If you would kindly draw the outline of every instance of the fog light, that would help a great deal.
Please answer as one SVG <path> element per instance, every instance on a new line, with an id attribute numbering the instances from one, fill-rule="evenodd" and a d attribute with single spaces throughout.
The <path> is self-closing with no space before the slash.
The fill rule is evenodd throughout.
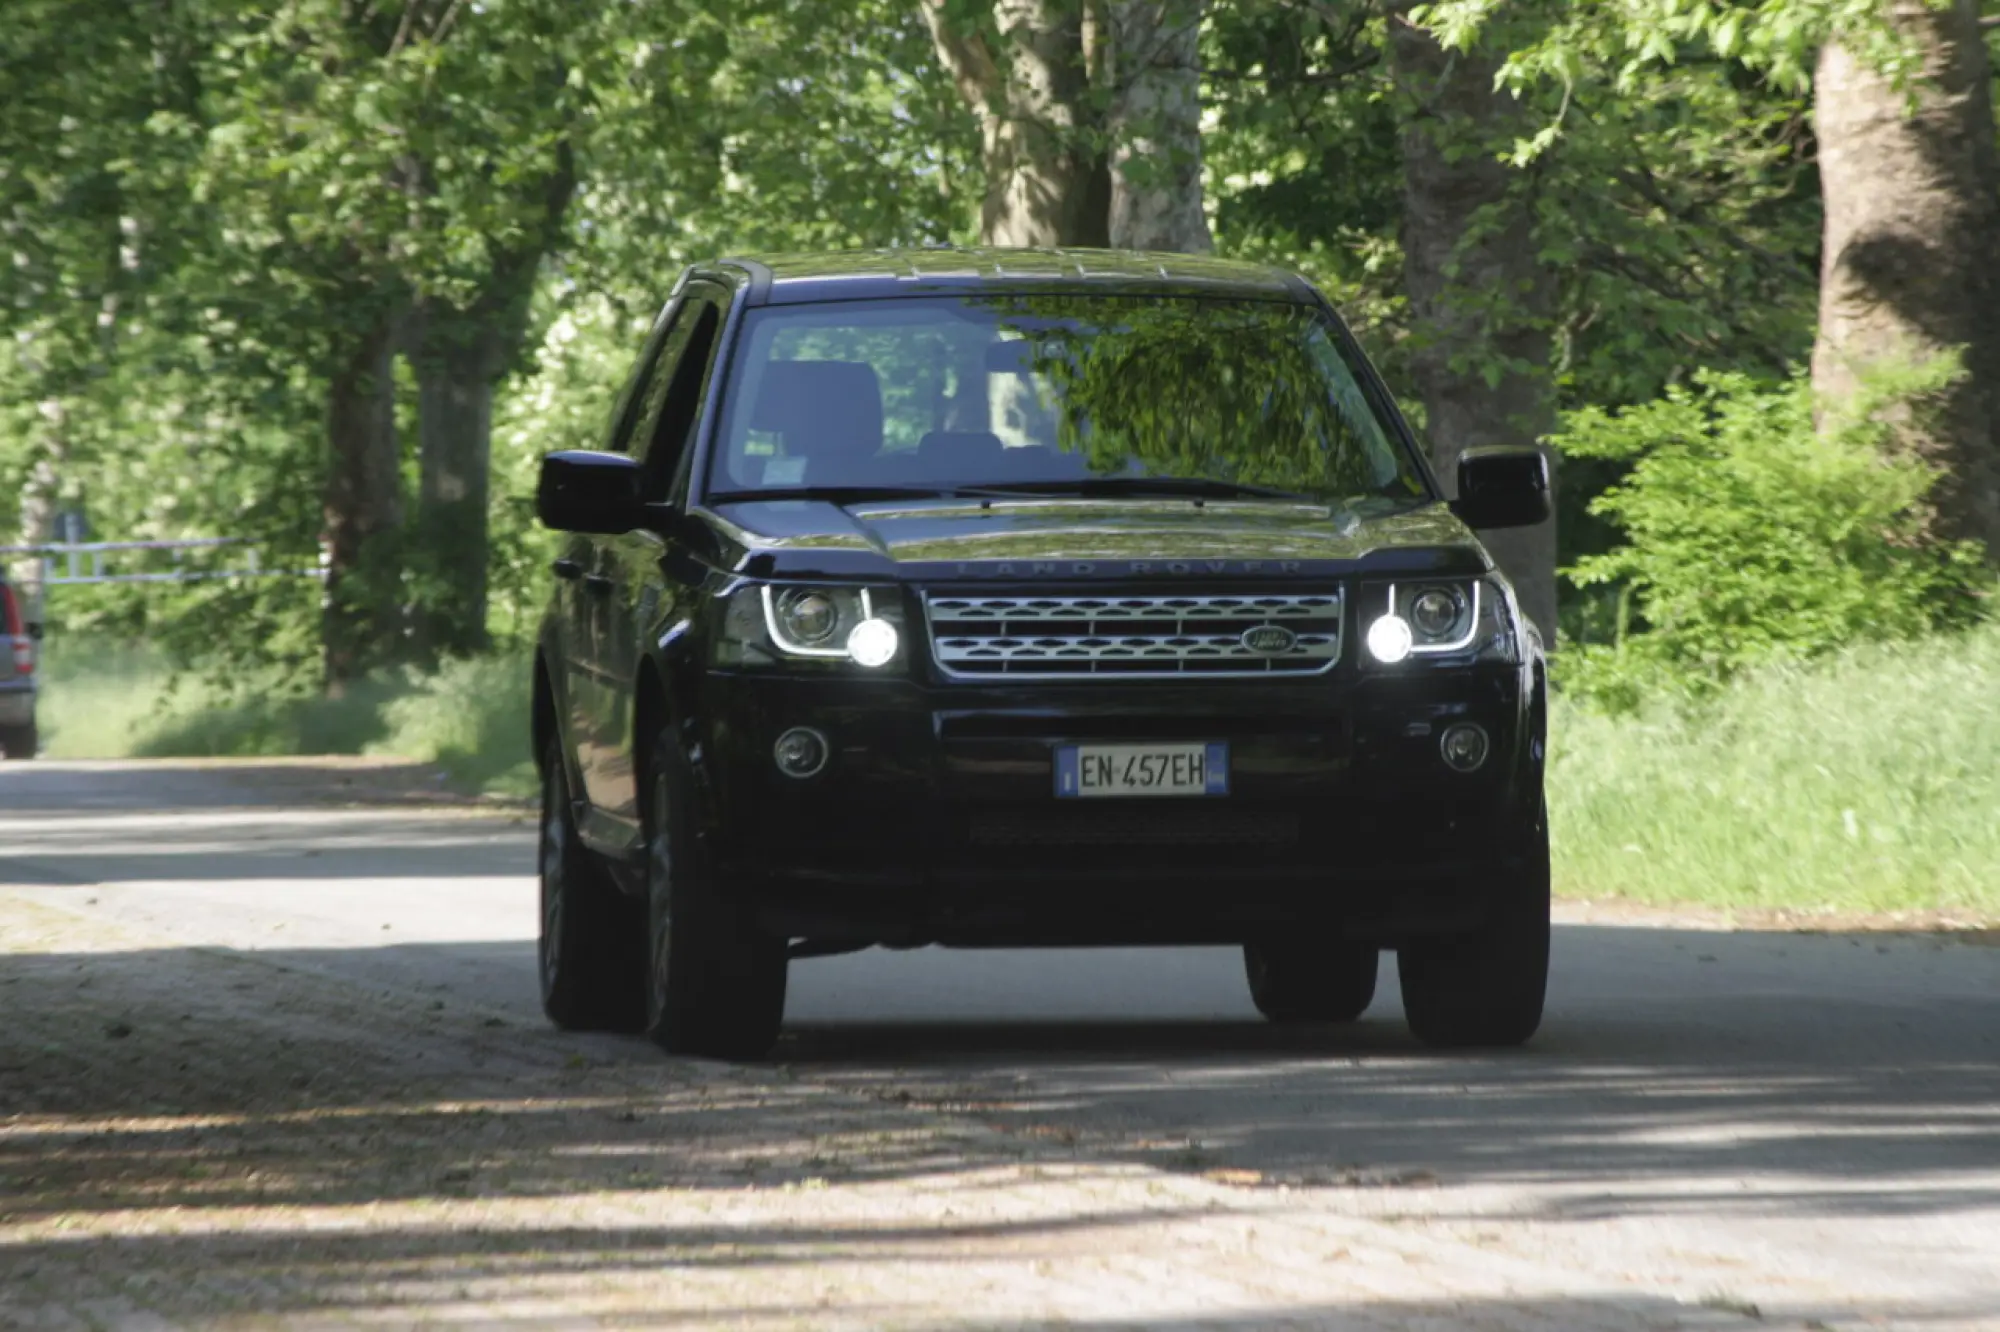
<path id="1" fill-rule="evenodd" d="M 774 758 L 778 768 L 785 776 L 802 779 L 813 776 L 824 768 L 831 751 L 825 735 L 813 729 L 800 727 L 785 731 L 774 744 Z"/>
<path id="2" fill-rule="evenodd" d="M 879 668 L 893 660 L 899 648 L 899 636 L 894 625 L 882 618 L 869 618 L 857 624 L 847 638 L 847 650 L 850 657 L 857 665 L 869 668 Z"/>
<path id="3" fill-rule="evenodd" d="M 1379 661 L 1389 664 L 1400 662 L 1410 655 L 1414 640 L 1410 624 L 1398 616 L 1389 613 L 1372 622 L 1366 634 L 1366 644 L 1370 653 Z"/>
<path id="4" fill-rule="evenodd" d="M 1460 723 L 1448 727 L 1441 736 L 1440 747 L 1443 760 L 1455 770 L 1468 773 L 1476 770 L 1484 763 L 1489 751 L 1489 741 L 1486 733 L 1478 724 Z"/>

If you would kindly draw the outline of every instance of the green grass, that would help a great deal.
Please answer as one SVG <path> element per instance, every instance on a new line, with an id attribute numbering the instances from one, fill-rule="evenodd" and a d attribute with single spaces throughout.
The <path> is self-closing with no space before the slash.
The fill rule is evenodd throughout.
<path id="1" fill-rule="evenodd" d="M 58 758 L 113 758 L 131 755 L 136 742 L 173 705 L 167 689 L 169 673 L 164 663 L 147 650 L 105 641 L 64 641 L 52 638 L 43 644 L 39 673 L 42 679 L 36 711 L 44 756 Z"/>
<path id="2" fill-rule="evenodd" d="M 536 789 L 529 740 L 529 682 L 525 663 L 505 656 L 450 663 L 434 674 L 395 673 L 360 682 L 339 699 L 281 694 L 226 693 L 186 680 L 176 683 L 164 663 L 145 650 L 97 641 L 51 647 L 47 660 L 40 710 L 46 756 L 57 758 L 189 757 L 313 755 L 379 755 L 405 758 L 441 768 L 460 789 L 520 797 Z"/>
<path id="3" fill-rule="evenodd" d="M 1551 819 L 1558 891 L 1566 896 L 1793 910 L 1934 912 L 2000 921 L 2000 624 L 1966 634 L 1867 648 L 1816 665 L 1770 670 L 1738 682 L 1704 705 L 1655 707 L 1635 717 L 1605 718 L 1559 702 L 1552 715 Z"/>

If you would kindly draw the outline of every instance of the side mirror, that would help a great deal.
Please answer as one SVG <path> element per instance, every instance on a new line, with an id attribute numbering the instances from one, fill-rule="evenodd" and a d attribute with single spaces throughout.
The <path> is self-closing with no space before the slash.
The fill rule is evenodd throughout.
<path id="1" fill-rule="evenodd" d="M 32 641 L 41 642 L 45 636 L 45 629 L 42 622 L 37 621 L 28 623 L 25 627 L 27 635 Z"/>
<path id="2" fill-rule="evenodd" d="M 1451 502 L 1451 510 L 1471 528 L 1484 529 L 1530 526 L 1546 521 L 1552 512 L 1550 468 L 1547 457 L 1540 449 L 1529 447 L 1490 447 L 1469 449 L 1460 454 L 1457 465 L 1458 498 Z"/>
<path id="3" fill-rule="evenodd" d="M 624 454 L 578 450 L 549 453 L 542 460 L 537 492 L 537 516 L 544 525 L 558 531 L 592 534 L 622 534 L 645 524 L 649 508 L 640 498 L 640 467 L 636 460 Z"/>

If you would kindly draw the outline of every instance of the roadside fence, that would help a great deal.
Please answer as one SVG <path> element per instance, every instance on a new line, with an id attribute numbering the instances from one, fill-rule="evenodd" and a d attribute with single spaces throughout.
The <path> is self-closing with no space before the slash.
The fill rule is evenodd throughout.
<path id="1" fill-rule="evenodd" d="M 314 568 L 266 567 L 255 544 L 249 539 L 225 537 L 156 541 L 76 542 L 0 547 L 0 564 L 23 558 L 39 560 L 42 587 L 105 584 L 182 583 L 208 580 L 272 577 L 301 577 L 325 579 L 324 559 Z M 220 556 L 225 568 L 203 567 L 209 554 Z"/>

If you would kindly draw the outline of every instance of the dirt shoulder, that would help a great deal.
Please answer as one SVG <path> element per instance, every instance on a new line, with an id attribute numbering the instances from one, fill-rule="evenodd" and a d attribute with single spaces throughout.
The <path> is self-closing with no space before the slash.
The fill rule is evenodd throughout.
<path id="1" fill-rule="evenodd" d="M 1732 932 L 1743 931 L 1807 934 L 1887 934 L 1929 937 L 1952 942 L 1989 947 L 2000 946 L 2000 924 L 1947 912 L 1927 911 L 1895 912 L 1865 912 L 1754 908 L 1717 908 L 1690 904 L 1663 906 L 1618 899 L 1563 898 L 1555 904 L 1557 923 L 1619 925 Z"/>

